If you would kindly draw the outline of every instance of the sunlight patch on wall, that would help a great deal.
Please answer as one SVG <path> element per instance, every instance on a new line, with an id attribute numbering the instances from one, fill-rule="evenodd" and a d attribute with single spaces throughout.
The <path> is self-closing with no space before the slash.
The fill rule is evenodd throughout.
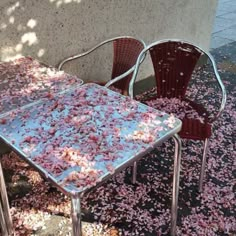
<path id="1" fill-rule="evenodd" d="M 69 3 L 75 2 L 79 3 L 82 1 L 80 0 L 48 0 L 52 3 L 55 2 L 66 3 L 64 4 Z"/>
<path id="2" fill-rule="evenodd" d="M 45 49 L 40 49 L 37 54 L 38 57 L 42 57 L 45 53 Z"/>
<path id="3" fill-rule="evenodd" d="M 7 9 L 7 13 L 6 13 L 8 16 L 12 14 L 16 9 L 16 7 L 17 9 L 20 5 L 19 1 L 17 2 Z"/>
<path id="4" fill-rule="evenodd" d="M 63 4 L 74 3 L 79 3 L 83 0 L 48 0 L 52 3 L 54 3 L 55 2 L 57 7 L 59 7 Z"/>
<path id="5" fill-rule="evenodd" d="M 1 49 L 1 61 L 8 61 L 13 60 L 17 58 L 22 57 L 22 54 L 20 52 L 18 53 L 17 54 L 15 48 L 11 47 L 5 47 Z M 18 49 L 21 51 L 19 47 Z"/>
<path id="6" fill-rule="evenodd" d="M 59 7 L 60 7 L 60 4 L 61 6 L 63 2 L 64 1 L 60 0 L 58 2 L 57 0 L 56 6 Z"/>
<path id="7" fill-rule="evenodd" d="M 38 43 L 38 40 L 35 32 L 27 32 L 29 33 L 25 33 L 21 38 L 21 41 L 23 44 L 28 43 L 28 46 L 30 46 L 34 45 Z"/>
<path id="8" fill-rule="evenodd" d="M 33 19 L 31 19 L 27 22 L 27 26 L 32 29 L 37 25 L 37 21 Z"/>
<path id="9" fill-rule="evenodd" d="M 0 29 L 2 30 L 7 28 L 7 24 L 3 23 L 0 24 Z"/>
<path id="10" fill-rule="evenodd" d="M 17 27 L 17 30 L 20 31 L 25 30 L 27 28 L 24 26 L 21 25 L 23 24 L 19 24 Z"/>
<path id="11" fill-rule="evenodd" d="M 9 19 L 9 23 L 12 24 L 14 24 L 15 20 L 14 16 L 11 16 Z"/>
<path id="12" fill-rule="evenodd" d="M 23 44 L 20 43 L 15 46 L 15 51 L 18 52 L 22 51 L 23 47 Z"/>

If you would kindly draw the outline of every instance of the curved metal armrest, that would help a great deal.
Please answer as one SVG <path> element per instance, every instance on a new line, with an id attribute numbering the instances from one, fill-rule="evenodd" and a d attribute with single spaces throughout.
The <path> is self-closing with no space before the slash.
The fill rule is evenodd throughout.
<path id="1" fill-rule="evenodd" d="M 130 74 L 135 70 L 135 66 L 136 64 L 127 71 L 119 76 L 118 76 L 113 79 L 109 81 L 105 84 L 105 87 L 109 87 L 110 86 L 118 81 L 119 81 Z M 146 52 L 141 59 L 140 64 L 144 61 L 146 54 Z"/>
<path id="2" fill-rule="evenodd" d="M 146 47 L 141 51 L 141 52 L 138 57 L 136 63 L 133 68 L 132 68 L 134 72 L 133 73 L 132 77 L 129 84 L 128 94 L 132 99 L 134 98 L 134 94 L 133 90 L 135 81 L 139 70 L 139 67 L 142 62 L 145 58 L 146 54 L 149 49 L 151 45 L 150 45 Z"/>
<path id="3" fill-rule="evenodd" d="M 213 66 L 213 68 L 217 81 L 222 93 L 222 97 L 220 107 L 218 111 L 215 116 L 213 116 L 210 120 L 211 124 L 212 123 L 215 121 L 216 121 L 223 111 L 225 107 L 227 97 L 226 92 L 225 86 L 224 85 L 218 72 L 217 68 L 216 63 L 213 57 L 210 53 L 205 52 L 206 54 L 209 58 Z"/>
<path id="4" fill-rule="evenodd" d="M 216 121 L 223 111 L 225 107 L 226 101 L 226 92 L 225 87 L 218 72 L 215 61 L 213 57 L 210 53 L 204 52 L 208 57 L 212 64 L 212 65 L 216 79 L 221 90 L 222 97 L 221 102 L 219 109 L 216 114 L 209 114 L 206 107 L 202 104 L 198 103 L 195 104 L 200 108 L 202 114 L 206 114 L 209 123 L 213 123 Z M 191 102 L 194 102 L 188 99 L 184 99 L 189 102 L 190 102 L 193 107 L 195 106 L 194 103 Z"/>
<path id="5" fill-rule="evenodd" d="M 74 60 L 87 55 L 94 51 L 98 48 L 107 43 L 109 41 L 105 41 L 99 44 L 87 51 L 83 53 L 77 54 L 73 56 L 69 57 L 65 59 L 61 62 L 60 63 L 58 66 L 58 69 L 61 70 L 62 66 L 67 62 Z"/>
<path id="6" fill-rule="evenodd" d="M 118 39 L 129 38 L 134 38 L 130 36 L 118 36 L 120 37 L 115 37 L 104 41 L 98 44 L 92 48 L 87 51 L 83 53 L 77 54 L 73 56 L 69 57 L 65 59 L 61 62 L 60 63 L 57 68 L 60 70 L 61 70 L 62 66 L 67 62 L 77 59 L 81 57 L 83 57 L 89 54 L 94 51 L 98 48 L 106 44 L 107 43 L 111 42 Z M 143 41 L 139 39 L 139 41 L 143 43 L 145 45 Z"/>

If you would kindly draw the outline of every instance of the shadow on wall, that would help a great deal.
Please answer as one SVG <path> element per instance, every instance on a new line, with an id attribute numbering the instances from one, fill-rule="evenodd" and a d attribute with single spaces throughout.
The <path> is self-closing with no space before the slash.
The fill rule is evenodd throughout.
<path id="1" fill-rule="evenodd" d="M 74 21 L 68 28 L 67 22 L 71 22 L 70 18 L 73 17 L 73 13 L 72 9 L 77 9 L 79 15 L 79 5 L 82 0 L 61 0 L 37 1 L 21 0 L 19 1 L 7 1 L 0 3 L 0 8 L 2 12 L 0 19 L 1 19 L 0 28 L 1 35 L 0 36 L 1 61 L 6 61 L 24 55 L 30 55 L 34 57 L 41 58 L 47 61 L 50 61 L 50 53 L 54 53 L 49 49 L 56 50 L 64 50 L 57 47 L 63 45 L 68 48 L 69 44 L 65 45 L 64 40 L 71 35 L 73 38 L 73 28 L 77 29 Z M 70 5 L 70 7 L 66 9 L 66 5 Z"/>
<path id="2" fill-rule="evenodd" d="M 92 1 L 76 0 L 49 0 L 45 1 L 35 0 L 36 1 L 27 0 L 11 1 L 5 0 L 0 2 L 0 8 L 2 13 L 0 16 L 0 47 L 1 55 L 0 61 L 8 61 L 21 56 L 31 56 L 51 65 L 56 66 L 63 59 L 67 56 L 82 52 L 90 48 L 96 43 L 106 39 L 107 35 L 114 36 L 110 34 L 117 35 L 115 30 L 106 22 L 109 21 L 109 8 L 105 2 Z M 66 70 L 72 74 L 77 74 L 77 71 L 82 71 L 79 76 L 83 78 L 107 77 L 108 70 L 105 65 L 95 65 L 95 61 L 99 61 L 104 64 L 104 59 L 99 60 L 100 54 L 93 58 L 89 58 L 82 62 L 82 66 L 86 65 L 83 71 L 78 69 L 80 65 L 76 69 L 72 63 L 72 67 Z M 94 68 L 101 68 L 98 72 Z"/>
<path id="3" fill-rule="evenodd" d="M 11 1 L 7 0 L 1 0 L 0 5 L 0 47 L 1 53 L 0 60 L 5 61 L 21 55 L 29 55 L 37 58 L 41 58 L 46 62 L 53 65 L 55 64 L 65 56 L 86 50 L 95 44 L 108 38 L 122 34 L 127 35 L 134 35 L 143 31 L 143 24 L 147 22 L 146 13 L 139 14 L 135 14 L 140 9 L 145 7 L 150 11 L 153 4 L 146 4 L 139 0 L 137 5 L 134 0 L 131 0 L 132 6 L 124 12 L 124 2 L 107 1 L 79 0 L 47 0 L 43 1 L 37 0 L 15 0 Z M 138 22 L 141 24 L 135 28 L 133 26 Z M 120 17 L 122 12 L 125 17 Z"/>
<path id="4" fill-rule="evenodd" d="M 128 16 L 120 17 L 123 10 L 124 3 L 118 3 L 103 1 L 69 0 L 47 0 L 43 1 L 37 0 L 18 0 L 13 1 L 5 0 L 1 0 L 0 5 L 0 33 L 0 61 L 8 61 L 21 56 L 31 56 L 51 65 L 56 66 L 63 59 L 68 56 L 85 51 L 95 45 L 95 44 L 104 40 L 121 34 L 121 32 L 125 35 L 134 35 L 137 29 L 132 28 L 127 24 L 123 24 L 120 22 L 129 19 L 132 11 L 134 14 L 138 6 L 126 11 Z M 93 71 L 91 77 L 107 77 L 108 65 L 95 65 L 98 60 L 101 64 L 105 61 L 100 54 L 81 64 L 87 66 L 79 76 L 85 79 L 89 71 Z M 139 15 L 132 18 L 130 24 L 137 22 Z M 78 70 L 78 68 L 66 71 L 75 74 Z M 110 58 L 105 58 L 109 64 Z M 117 8 L 116 11 L 114 8 L 115 4 Z M 121 27 L 116 27 L 118 23 Z M 142 30 L 140 26 L 138 32 Z M 94 68 L 99 68 L 99 70 L 94 70 Z"/>
<path id="5" fill-rule="evenodd" d="M 0 0 L 0 61 L 7 61 L 20 56 L 31 56 L 53 66 L 57 65 L 63 59 L 68 56 L 83 52 L 98 43 L 106 39 L 120 35 L 128 35 L 143 39 L 147 44 L 162 38 L 184 38 L 202 46 L 207 49 L 210 39 L 209 27 L 211 27 L 216 3 L 212 4 L 211 0 L 192 1 L 160 0 L 156 1 L 150 0 L 145 1 L 141 0 L 118 1 L 114 0 L 43 0 Z M 104 77 L 103 73 L 107 73 L 109 67 L 108 64 L 111 60 L 110 55 L 104 58 L 100 55 L 89 59 L 88 62 L 83 63 L 87 68 L 83 68 L 86 73 L 93 70 L 91 78 L 98 77 Z M 143 77 L 149 76 L 151 67 L 145 67 Z M 71 72 L 77 72 L 78 68 Z M 79 77 L 84 78 L 80 73 Z M 100 61 L 99 65 L 95 64 Z"/>

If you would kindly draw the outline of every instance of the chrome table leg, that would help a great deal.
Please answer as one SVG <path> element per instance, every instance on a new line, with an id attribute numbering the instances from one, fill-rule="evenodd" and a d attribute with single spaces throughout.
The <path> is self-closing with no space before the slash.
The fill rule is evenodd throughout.
<path id="1" fill-rule="evenodd" d="M 2 203 L 2 207 L 4 220 L 7 227 L 8 234 L 11 235 L 12 233 L 12 221 L 9 208 L 8 196 L 7 195 L 5 182 L 3 174 L 2 166 L 0 161 L 0 195 L 1 199 L 0 200 Z"/>
<path id="2" fill-rule="evenodd" d="M 137 162 L 134 162 L 132 169 L 132 184 L 136 184 L 137 176 Z"/>
<path id="3" fill-rule="evenodd" d="M 81 215 L 81 201 L 80 197 L 75 196 L 77 197 L 72 196 L 71 199 L 71 214 L 72 220 L 73 236 L 82 236 L 82 232 Z"/>
<path id="4" fill-rule="evenodd" d="M 3 236 L 8 236 L 8 232 L 7 227 L 5 220 L 4 213 L 3 215 L 3 210 L 2 205 L 0 200 L 0 220 L 1 232 Z"/>
<path id="5" fill-rule="evenodd" d="M 171 236 L 177 235 L 176 234 L 177 216 L 178 201 L 179 183 L 180 170 L 181 154 L 181 149 L 182 143 L 181 145 L 181 140 L 178 135 L 174 135 L 173 137 L 175 142 L 175 151 L 174 164 L 173 183 L 172 203 L 171 212 Z"/>

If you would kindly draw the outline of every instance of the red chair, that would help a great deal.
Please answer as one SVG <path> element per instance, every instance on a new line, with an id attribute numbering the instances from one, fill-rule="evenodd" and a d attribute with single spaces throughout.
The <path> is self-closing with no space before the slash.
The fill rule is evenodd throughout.
<path id="1" fill-rule="evenodd" d="M 107 87 L 112 85 L 117 89 L 121 91 L 122 94 L 127 94 L 129 83 L 132 77 L 132 74 L 134 70 L 134 66 L 138 57 L 138 56 L 145 46 L 145 43 L 141 40 L 128 36 L 122 36 L 118 37 L 115 37 L 102 42 L 91 49 L 83 53 L 68 57 L 59 64 L 58 69 L 61 70 L 65 63 L 85 56 L 91 53 L 97 49 L 109 43 L 113 43 L 113 66 L 110 80 L 106 83 L 98 83 Z"/>
<path id="2" fill-rule="evenodd" d="M 154 75 L 156 83 L 156 87 L 153 95 L 142 102 L 152 105 L 156 98 L 156 104 L 160 104 L 159 109 L 164 109 L 164 106 L 169 105 L 178 99 L 179 103 L 184 106 L 180 111 L 185 114 L 180 118 L 182 121 L 182 129 L 179 134 L 181 138 L 185 139 L 200 140 L 204 140 L 204 148 L 202 160 L 199 184 L 199 191 L 202 191 L 203 183 L 209 139 L 212 133 L 212 125 L 220 115 L 225 107 L 226 99 L 226 91 L 217 70 L 216 64 L 211 54 L 206 52 L 199 47 L 191 43 L 181 40 L 170 40 L 169 39 L 155 42 L 146 47 L 140 54 L 136 64 L 132 79 L 131 78 L 129 89 L 129 95 L 134 98 L 133 88 L 140 65 L 139 63 L 143 57 L 148 52 L 150 54 L 154 69 Z M 189 87 L 191 84 L 201 71 L 205 71 L 206 67 L 204 62 L 210 63 L 212 69 L 212 74 L 218 83 L 221 92 L 221 96 L 219 108 L 215 114 L 208 110 L 207 105 L 207 101 L 201 103 L 199 99 L 196 100 L 188 98 L 189 92 Z M 194 117 L 194 115 L 190 115 L 188 111 L 196 113 L 199 117 Z M 133 175 L 133 183 L 137 177 Z M 203 84 L 206 84 L 206 78 L 204 78 Z M 136 175 L 136 171 L 134 167 L 134 175 Z M 173 113 L 178 111 L 174 110 Z"/>

